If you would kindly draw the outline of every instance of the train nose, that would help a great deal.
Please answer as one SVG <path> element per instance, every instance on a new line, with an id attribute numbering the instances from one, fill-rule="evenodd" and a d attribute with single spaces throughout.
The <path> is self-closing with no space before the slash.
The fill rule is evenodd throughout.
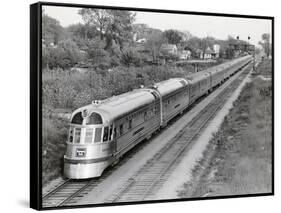
<path id="1" fill-rule="evenodd" d="M 71 162 L 65 157 L 64 162 L 64 176 L 71 179 L 85 179 L 90 178 L 97 177 L 101 176 L 102 173 L 107 166 L 106 162 L 84 163 L 72 162 Z"/>

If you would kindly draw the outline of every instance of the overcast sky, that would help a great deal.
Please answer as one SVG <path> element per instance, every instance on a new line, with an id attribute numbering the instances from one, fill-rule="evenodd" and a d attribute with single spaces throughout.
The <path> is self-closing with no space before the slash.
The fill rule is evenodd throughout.
<path id="1" fill-rule="evenodd" d="M 251 38 L 250 43 L 257 45 L 260 40 L 263 33 L 271 33 L 271 21 L 269 20 L 242 18 L 219 17 L 213 16 L 189 15 L 181 14 L 157 13 L 153 12 L 136 12 L 136 23 L 143 23 L 147 24 L 151 27 L 163 30 L 172 29 L 176 29 L 182 31 L 188 31 L 192 34 L 196 36 L 201 37 L 211 36 L 220 39 L 227 39 L 228 34 L 236 37 L 238 34 L 242 40 L 247 40 L 248 34 Z M 78 13 L 79 8 L 70 7 L 44 6 L 44 10 L 46 14 L 58 20 L 62 26 L 66 27 L 71 24 L 80 23 L 84 23 L 81 17 Z"/>

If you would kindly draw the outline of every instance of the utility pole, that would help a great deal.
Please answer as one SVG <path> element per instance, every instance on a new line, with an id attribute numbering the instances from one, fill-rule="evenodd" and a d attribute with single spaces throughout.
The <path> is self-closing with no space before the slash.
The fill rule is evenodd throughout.
<path id="1" fill-rule="evenodd" d="M 253 71 L 255 71 L 255 47 L 254 45 L 253 52 Z M 248 38 L 248 43 L 250 49 L 250 41 L 251 37 L 249 35 Z"/>

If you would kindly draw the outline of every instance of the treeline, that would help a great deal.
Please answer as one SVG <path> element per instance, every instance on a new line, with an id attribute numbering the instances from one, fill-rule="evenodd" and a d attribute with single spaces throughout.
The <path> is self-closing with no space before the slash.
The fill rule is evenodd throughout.
<path id="1" fill-rule="evenodd" d="M 226 40 L 219 40 L 212 37 L 200 38 L 194 36 L 188 31 L 181 31 L 172 29 L 164 31 L 152 28 L 145 24 L 135 24 L 135 13 L 128 11 L 93 9 L 80 9 L 79 13 L 84 21 L 84 23 L 74 24 L 65 28 L 60 25 L 59 21 L 43 13 L 42 22 L 43 54 L 43 68 L 48 68 L 52 69 L 57 68 L 68 69 L 74 66 L 107 69 L 118 66 L 142 66 L 148 64 L 147 62 L 156 61 L 159 59 L 167 59 L 178 60 L 178 58 L 161 50 L 161 45 L 166 44 L 173 44 L 177 46 L 179 50 L 190 50 L 195 58 L 196 50 L 200 49 L 204 51 L 215 44 L 219 44 L 223 56 L 232 57 L 228 52 L 228 43 L 245 42 L 240 40 L 238 41 L 231 36 Z M 135 41 L 143 39 L 143 45 Z"/>

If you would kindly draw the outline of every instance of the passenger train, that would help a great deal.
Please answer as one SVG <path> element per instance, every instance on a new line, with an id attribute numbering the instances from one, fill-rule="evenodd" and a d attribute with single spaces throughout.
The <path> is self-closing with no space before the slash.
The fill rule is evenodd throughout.
<path id="1" fill-rule="evenodd" d="M 201 96 L 210 92 L 216 87 L 221 84 L 232 75 L 252 61 L 252 56 L 248 55 L 229 62 L 186 76 L 186 78 L 174 78 L 161 82 L 157 83 L 151 87 L 138 89 L 100 101 L 93 101 L 91 104 L 78 109 L 73 112 L 70 121 L 70 125 L 66 151 L 64 158 L 64 176 L 73 179 L 83 179 L 101 176 L 102 172 L 110 165 L 114 164 L 127 152 L 140 142 L 151 137 L 151 135 L 166 124 L 177 115 L 181 113 Z"/>

